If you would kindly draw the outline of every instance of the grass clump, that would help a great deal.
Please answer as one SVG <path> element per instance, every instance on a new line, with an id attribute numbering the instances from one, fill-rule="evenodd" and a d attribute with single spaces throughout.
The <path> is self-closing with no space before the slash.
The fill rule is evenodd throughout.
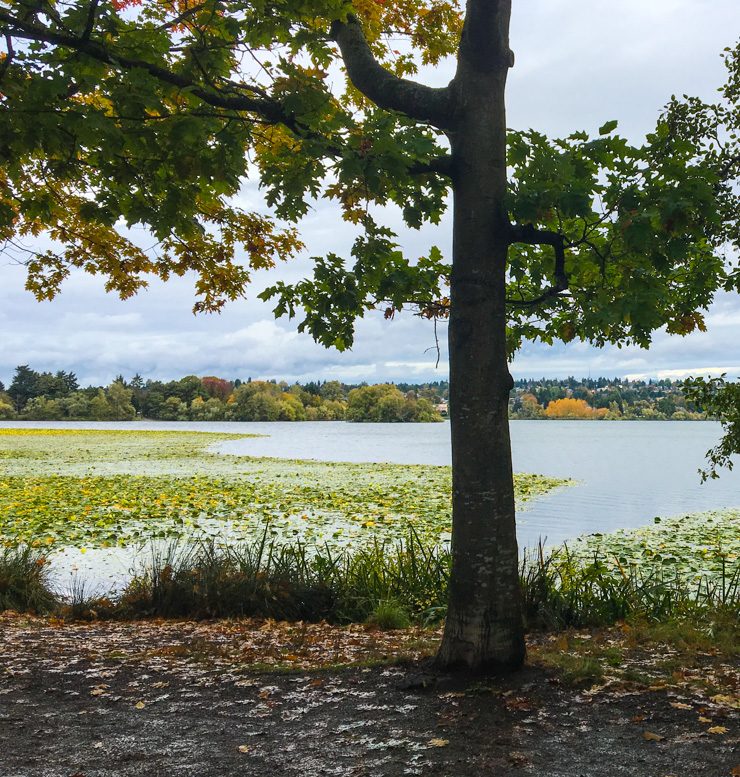
<path id="1" fill-rule="evenodd" d="M 411 621 L 407 610 L 396 601 L 380 601 L 368 618 L 368 623 L 382 630 L 396 630 L 410 628 Z"/>
<path id="2" fill-rule="evenodd" d="M 279 620 L 325 620 L 335 609 L 336 597 L 331 578 L 308 554 L 302 545 L 289 546 L 267 543 L 264 537 L 262 543 L 223 547 L 210 540 L 186 546 L 176 542 L 152 550 L 149 561 L 137 571 L 119 597 L 117 610 L 128 616 L 186 617 L 197 618 L 241 617 L 267 617 Z"/>
<path id="3" fill-rule="evenodd" d="M 708 652 L 716 651 L 726 656 L 736 657 L 740 656 L 740 620 L 737 606 L 721 606 L 713 608 L 691 608 L 661 621 L 650 621 L 643 619 L 632 619 L 628 625 L 630 639 L 635 645 L 671 644 L 683 653 Z"/>
<path id="4" fill-rule="evenodd" d="M 39 614 L 47 613 L 55 609 L 58 603 L 49 582 L 48 569 L 45 557 L 39 551 L 26 547 L 0 547 L 0 611 L 9 610 Z"/>
<path id="5" fill-rule="evenodd" d="M 593 657 L 576 655 L 567 652 L 554 651 L 539 653 L 539 659 L 543 665 L 558 670 L 561 680 L 569 685 L 581 686 L 598 684 L 604 680 L 604 669 L 600 661 Z"/>
<path id="6" fill-rule="evenodd" d="M 64 619 L 76 621 L 88 621 L 107 620 L 116 616 L 117 603 L 110 598 L 90 589 L 84 579 L 75 576 L 68 596 L 58 601 L 55 608 Z"/>

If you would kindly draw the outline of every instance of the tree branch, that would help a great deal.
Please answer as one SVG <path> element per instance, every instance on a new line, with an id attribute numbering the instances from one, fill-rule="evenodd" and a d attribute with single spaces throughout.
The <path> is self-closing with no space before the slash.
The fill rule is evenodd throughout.
<path id="1" fill-rule="evenodd" d="M 0 23 L 6 26 L 4 33 L 12 54 L 12 37 L 67 47 L 101 62 L 126 70 L 141 68 L 162 82 L 178 88 L 186 89 L 211 107 L 255 113 L 271 124 L 282 124 L 298 137 L 329 141 L 305 127 L 290 112 L 286 112 L 281 104 L 268 96 L 258 87 L 226 81 L 229 92 L 225 92 L 215 84 L 206 85 L 153 63 L 120 55 L 110 51 L 99 43 L 86 37 L 97 6 L 97 0 L 92 1 L 86 29 L 81 37 L 56 32 L 17 18 L 0 9 Z M 410 175 L 434 174 L 451 176 L 451 157 L 444 155 L 425 162 L 412 163 L 408 171 Z M 327 149 L 329 156 L 340 156 L 340 147 L 332 148 L 329 142 Z M 434 90 L 407 82 L 413 86 L 435 92 L 443 90 Z M 378 66 L 390 78 L 401 81 L 384 70 Z M 10 56 L 4 62 L 5 68 L 9 64 Z"/>
<path id="2" fill-rule="evenodd" d="M 5 57 L 0 65 L 0 83 L 3 80 L 6 73 L 10 67 L 15 56 L 15 52 L 12 39 L 10 35 L 6 33 L 4 36 L 5 38 L 7 51 Z"/>
<path id="3" fill-rule="evenodd" d="M 380 64 L 369 47 L 360 24 L 351 14 L 346 22 L 336 21 L 332 24 L 331 35 L 338 45 L 350 79 L 357 89 L 381 108 L 402 113 L 413 119 L 429 123 L 441 129 L 448 128 L 452 121 L 452 93 L 449 87 L 434 88 L 395 76 Z"/>
<path id="4" fill-rule="evenodd" d="M 530 224 L 525 225 L 512 225 L 510 229 L 509 244 L 520 243 L 531 245 L 549 245 L 553 247 L 555 257 L 554 272 L 554 284 L 544 289 L 542 293 L 535 298 L 527 300 L 506 300 L 507 304 L 519 307 L 530 307 L 535 306 L 551 298 L 557 297 L 569 288 L 569 281 L 565 268 L 565 242 L 562 234 L 546 230 L 537 229 Z"/>
<path id="5" fill-rule="evenodd" d="M 413 163 L 408 169 L 409 175 L 437 174 L 442 176 L 451 177 L 452 173 L 452 157 L 449 155 L 443 155 L 431 159 L 426 162 L 421 162 Z"/>
<path id="6" fill-rule="evenodd" d="M 63 46 L 80 52 L 98 61 L 128 70 L 139 68 L 144 70 L 162 82 L 182 89 L 186 89 L 209 105 L 231 110 L 255 112 L 276 123 L 284 123 L 289 126 L 292 120 L 275 101 L 243 95 L 230 95 L 208 89 L 189 78 L 149 62 L 113 53 L 97 42 L 68 34 L 62 34 L 13 17 L 0 9 L 0 23 L 7 25 L 5 33 L 17 38 Z"/>
<path id="7" fill-rule="evenodd" d="M 175 27 L 181 24 L 191 16 L 196 14 L 205 7 L 205 2 L 197 5 L 186 8 L 182 13 L 172 19 L 165 22 L 159 25 L 158 30 L 164 30 Z"/>
<path id="8" fill-rule="evenodd" d="M 541 294 L 534 298 L 520 300 L 506 298 L 506 304 L 515 307 L 522 307 L 526 308 L 530 307 L 534 307 L 550 299 L 560 297 L 561 295 L 566 289 L 559 288 L 556 286 L 552 286 L 546 288 Z"/>
<path id="9" fill-rule="evenodd" d="M 84 41 L 89 41 L 93 32 L 99 0 L 91 0 L 88 11 L 88 15 L 85 28 L 82 34 L 81 39 Z"/>

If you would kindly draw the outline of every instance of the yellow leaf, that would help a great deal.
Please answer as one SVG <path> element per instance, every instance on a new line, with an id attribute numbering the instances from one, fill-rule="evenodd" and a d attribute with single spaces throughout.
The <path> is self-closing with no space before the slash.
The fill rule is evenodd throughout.
<path id="1" fill-rule="evenodd" d="M 449 745 L 449 740 L 440 738 L 431 738 L 428 744 L 433 747 L 442 748 L 440 747 L 445 747 Z"/>
<path id="2" fill-rule="evenodd" d="M 238 751 L 242 753 L 246 753 L 250 751 L 250 746 L 248 745 L 239 745 L 237 749 L 238 749 Z"/>
<path id="3" fill-rule="evenodd" d="M 644 731 L 642 737 L 647 741 L 653 741 L 657 742 L 662 741 L 666 738 L 664 736 L 648 731 Z"/>
<path id="4" fill-rule="evenodd" d="M 728 729 L 723 726 L 715 726 L 707 729 L 708 733 L 715 735 L 721 735 L 727 733 Z"/>
<path id="5" fill-rule="evenodd" d="M 705 724 L 707 723 L 711 723 L 713 719 L 703 716 L 699 716 L 698 721 Z"/>
<path id="6" fill-rule="evenodd" d="M 144 709 L 145 707 L 145 703 L 142 701 L 140 701 L 134 705 L 136 709 Z"/>
<path id="7" fill-rule="evenodd" d="M 692 706 L 690 704 L 686 704 L 681 702 L 672 702 L 671 701 L 670 706 L 677 709 L 688 710 L 692 709 Z"/>
<path id="8" fill-rule="evenodd" d="M 711 697 L 711 701 L 715 703 L 724 705 L 729 706 L 736 709 L 740 707 L 740 700 L 737 696 L 731 695 L 727 695 L 719 694 Z"/>

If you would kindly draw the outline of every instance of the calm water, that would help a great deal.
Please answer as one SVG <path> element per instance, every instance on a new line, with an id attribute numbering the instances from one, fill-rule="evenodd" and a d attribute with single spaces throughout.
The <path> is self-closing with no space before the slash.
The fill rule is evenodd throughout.
<path id="1" fill-rule="evenodd" d="M 515 421 L 511 423 L 514 470 L 570 478 L 578 482 L 531 504 L 518 518 L 520 545 L 532 546 L 543 536 L 552 544 L 585 533 L 601 532 L 651 523 L 654 517 L 729 507 L 740 507 L 740 470 L 724 473 L 720 480 L 701 484 L 698 469 L 704 464 L 704 454 L 720 437 L 720 424 L 705 422 L 631 422 Z M 449 424 L 351 424 L 341 423 L 245 424 L 245 430 L 269 432 L 269 438 L 229 442 L 219 446 L 223 452 L 296 458 L 312 458 L 339 461 L 387 461 L 399 463 L 450 464 Z"/>
<path id="2" fill-rule="evenodd" d="M 720 425 L 708 422 L 627 422 L 513 421 L 512 426 L 514 466 L 517 471 L 571 478 L 579 482 L 537 501 L 519 515 L 519 544 L 530 546 L 543 536 L 552 544 L 584 533 L 601 532 L 651 523 L 654 517 L 729 507 L 740 507 L 740 469 L 724 473 L 719 480 L 701 484 L 697 470 L 704 464 L 704 453 L 720 439 Z M 310 458 L 336 461 L 450 464 L 449 424 L 351 424 L 339 422 L 247 423 L 134 422 L 130 423 L 72 423 L 77 428 L 168 429 L 257 433 L 270 437 L 226 442 L 217 446 L 223 453 L 291 458 Z M 66 424 L 37 422 L 39 427 L 62 427 Z"/>

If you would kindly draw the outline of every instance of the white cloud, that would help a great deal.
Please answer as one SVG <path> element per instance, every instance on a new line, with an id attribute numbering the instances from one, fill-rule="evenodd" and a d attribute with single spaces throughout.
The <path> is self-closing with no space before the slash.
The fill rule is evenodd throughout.
<path id="1" fill-rule="evenodd" d="M 731 380 L 740 377 L 740 364 L 732 366 L 712 367 L 695 367 L 676 369 L 659 370 L 655 373 L 641 373 L 627 374 L 626 377 L 630 380 L 646 380 L 652 378 L 662 379 L 679 380 L 691 377 L 718 377 L 726 373 Z"/>

